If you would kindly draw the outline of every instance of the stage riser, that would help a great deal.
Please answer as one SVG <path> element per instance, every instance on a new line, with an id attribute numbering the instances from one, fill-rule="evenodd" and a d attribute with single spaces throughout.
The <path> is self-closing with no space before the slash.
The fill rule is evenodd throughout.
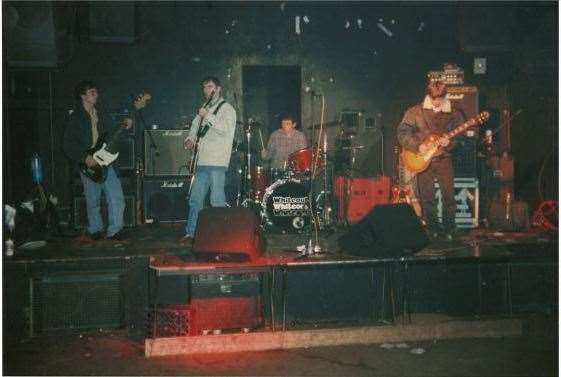
<path id="1" fill-rule="evenodd" d="M 146 324 L 146 310 L 157 296 L 159 305 L 189 303 L 192 298 L 199 300 L 222 298 L 235 300 L 240 297 L 257 298 L 263 304 L 265 321 L 270 325 L 271 309 L 268 288 L 272 288 L 275 312 L 274 317 L 276 328 L 285 320 L 287 328 L 303 325 L 346 322 L 390 321 L 407 309 L 411 313 L 442 313 L 461 316 L 490 315 L 504 315 L 528 312 L 551 312 L 557 310 L 557 265 L 548 262 L 476 263 L 408 263 L 392 262 L 360 266 L 346 265 L 335 267 L 316 266 L 276 268 L 272 287 L 270 276 L 239 273 L 155 277 L 149 270 L 147 257 L 123 257 L 92 260 L 24 263 L 11 263 L 5 266 L 4 282 L 9 282 L 9 289 L 4 290 L 4 317 L 7 341 L 15 341 L 30 336 L 58 334 L 106 328 L 127 327 L 131 336 L 143 337 Z M 160 294 L 148 290 L 157 286 Z"/>

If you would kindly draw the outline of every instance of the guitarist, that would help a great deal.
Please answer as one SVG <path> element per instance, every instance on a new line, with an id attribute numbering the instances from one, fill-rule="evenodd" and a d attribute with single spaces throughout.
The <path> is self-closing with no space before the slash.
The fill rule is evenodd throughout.
<path id="1" fill-rule="evenodd" d="M 236 125 L 236 110 L 222 98 L 222 85 L 217 77 L 205 77 L 201 83 L 205 103 L 198 111 L 197 115 L 192 122 L 189 134 L 185 141 L 185 147 L 189 149 L 196 148 L 198 157 L 195 162 L 194 176 L 189 201 L 189 212 L 185 235 L 182 242 L 191 242 L 194 236 L 199 212 L 203 208 L 205 199 L 210 189 L 210 204 L 214 207 L 227 207 L 224 188 L 225 184 L 225 174 L 229 165 Z M 200 134 L 199 130 L 207 131 Z"/>
<path id="2" fill-rule="evenodd" d="M 443 237 L 448 240 L 454 240 L 456 203 L 454 196 L 454 170 L 450 152 L 454 145 L 446 138 L 440 138 L 439 142 L 443 149 L 443 153 L 433 158 L 428 169 L 417 175 L 417 183 L 424 221 L 427 226 L 431 238 Z M 414 152 L 423 153 L 428 147 L 421 142 L 431 134 L 442 134 L 451 130 L 464 120 L 461 110 L 453 108 L 451 102 L 446 96 L 447 91 L 446 86 L 442 81 L 429 81 L 426 86 L 426 95 L 423 101 L 407 110 L 397 129 L 397 138 L 401 147 Z M 438 181 L 441 190 L 443 207 L 443 230 L 439 226 L 437 214 L 437 203 L 435 197 L 434 178 Z"/>
<path id="3" fill-rule="evenodd" d="M 105 131 L 111 121 L 107 115 L 96 108 L 99 95 L 97 85 L 91 81 L 82 81 L 75 87 L 75 94 L 76 104 L 69 114 L 64 132 L 63 149 L 75 169 L 79 163 L 84 163 L 89 167 L 93 167 L 98 164 L 88 150 L 96 144 L 100 135 Z M 83 186 L 86 203 L 88 222 L 88 235 L 93 240 L 99 240 L 103 238 L 103 230 L 104 226 L 100 209 L 101 192 L 104 191 L 108 210 L 108 226 L 106 232 L 107 240 L 122 240 L 126 238 L 123 229 L 123 218 L 125 206 L 124 197 L 120 181 L 113 167 L 108 165 L 107 178 L 103 183 L 96 183 L 81 172 L 79 173 Z M 132 119 L 125 119 L 125 127 L 129 129 L 132 125 Z"/>

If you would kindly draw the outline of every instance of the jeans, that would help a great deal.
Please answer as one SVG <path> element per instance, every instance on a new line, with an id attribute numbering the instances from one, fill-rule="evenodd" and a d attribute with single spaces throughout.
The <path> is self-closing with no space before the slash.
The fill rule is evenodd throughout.
<path id="1" fill-rule="evenodd" d="M 123 217 L 125 206 L 124 197 L 120 181 L 113 167 L 109 165 L 106 180 L 102 183 L 95 183 L 80 172 L 80 177 L 83 185 L 87 211 L 88 223 L 88 232 L 91 234 L 102 231 L 104 226 L 101 214 L 101 193 L 104 192 L 108 210 L 108 219 L 107 236 L 111 237 L 123 228 Z"/>
<path id="2" fill-rule="evenodd" d="M 435 159 L 432 161 L 428 169 L 417 176 L 417 182 L 424 220 L 431 232 L 438 231 L 437 204 L 435 196 L 435 190 L 434 179 L 438 180 L 442 196 L 442 218 L 444 231 L 449 232 L 455 230 L 455 222 L 456 204 L 454 190 L 454 173 L 452 159 L 445 156 L 445 158 Z"/>
<path id="3" fill-rule="evenodd" d="M 227 206 L 224 192 L 226 167 L 212 166 L 197 166 L 189 200 L 189 213 L 186 228 L 186 236 L 194 236 L 199 213 L 203 208 L 207 193 L 210 187 L 210 203 L 212 207 L 223 207 Z"/>

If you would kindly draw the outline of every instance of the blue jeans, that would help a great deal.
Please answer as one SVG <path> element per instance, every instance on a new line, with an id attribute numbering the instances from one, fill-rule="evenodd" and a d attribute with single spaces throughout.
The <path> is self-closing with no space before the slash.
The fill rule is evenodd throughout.
<path id="1" fill-rule="evenodd" d="M 207 193 L 210 187 L 210 203 L 212 207 L 226 207 L 226 203 L 224 187 L 225 185 L 225 177 L 226 167 L 210 166 L 197 166 L 194 180 L 189 201 L 189 214 L 186 229 L 186 236 L 194 236 L 199 213 L 203 207 Z"/>
<path id="2" fill-rule="evenodd" d="M 111 237 L 123 228 L 123 217 L 125 206 L 124 197 L 120 181 L 113 167 L 109 166 L 105 182 L 101 183 L 94 182 L 80 172 L 80 177 L 83 185 L 87 211 L 88 223 L 88 232 L 91 234 L 102 231 L 104 226 L 101 214 L 101 193 L 104 192 L 108 210 L 108 219 L 107 236 Z"/>

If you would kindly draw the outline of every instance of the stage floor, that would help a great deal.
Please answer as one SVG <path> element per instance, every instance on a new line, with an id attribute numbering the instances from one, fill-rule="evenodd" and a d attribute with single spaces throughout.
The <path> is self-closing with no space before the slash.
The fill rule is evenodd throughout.
<path id="1" fill-rule="evenodd" d="M 17 247 L 14 257 L 4 257 L 4 261 L 10 263 L 32 263 L 38 261 L 50 262 L 88 259 L 159 256 L 179 256 L 188 261 L 192 245 L 182 243 L 184 224 L 176 223 L 174 224 L 144 225 L 126 229 L 130 237 L 123 241 L 115 241 L 105 240 L 93 241 L 88 237 L 79 233 L 60 236 L 51 236 L 44 247 L 33 249 Z M 451 258 L 506 257 L 521 253 L 526 256 L 550 257 L 555 260 L 554 254 L 558 243 L 558 235 L 544 232 L 539 229 L 532 229 L 527 232 L 502 232 L 485 229 L 473 229 L 459 233 L 457 240 L 433 242 L 416 254 L 415 258 Z M 338 227 L 332 231 L 315 234 L 282 234 L 266 232 L 267 250 L 264 257 L 274 260 L 306 259 L 296 250 L 298 246 L 307 245 L 310 239 L 321 246 L 322 254 L 320 259 L 357 260 L 366 258 L 346 255 L 338 244 L 338 239 L 348 228 Z M 376 259 L 377 255 L 372 255 L 372 259 Z"/>

